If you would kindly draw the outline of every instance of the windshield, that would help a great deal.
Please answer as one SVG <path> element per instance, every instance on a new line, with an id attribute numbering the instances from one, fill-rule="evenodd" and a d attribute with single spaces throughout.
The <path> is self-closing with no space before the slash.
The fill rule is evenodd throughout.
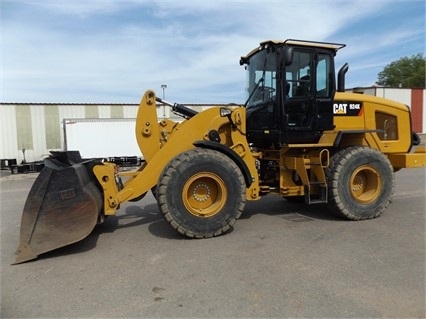
<path id="1" fill-rule="evenodd" d="M 246 103 L 246 107 L 249 108 L 274 101 L 276 97 L 276 57 L 274 53 L 269 53 L 265 50 L 264 50 L 251 57 L 251 58 L 247 66 Z"/>

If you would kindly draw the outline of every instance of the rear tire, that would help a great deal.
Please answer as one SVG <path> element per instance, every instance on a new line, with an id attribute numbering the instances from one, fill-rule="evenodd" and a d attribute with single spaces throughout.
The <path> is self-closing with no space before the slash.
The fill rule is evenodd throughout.
<path id="1" fill-rule="evenodd" d="M 197 148 L 178 155 L 168 163 L 160 176 L 156 191 L 159 207 L 169 224 L 180 233 L 192 238 L 206 238 L 220 235 L 231 229 L 233 225 L 242 213 L 245 203 L 245 194 L 246 188 L 244 178 L 239 168 L 230 158 L 223 154 L 213 150 Z"/>
<path id="2" fill-rule="evenodd" d="M 368 147 L 360 146 L 356 146 L 347 148 L 335 154 L 332 158 L 328 175 L 329 195 L 328 204 L 331 210 L 337 214 L 351 220 L 362 220 L 376 218 L 384 211 L 389 204 L 394 191 L 394 174 L 392 166 L 386 156 L 377 150 Z"/>

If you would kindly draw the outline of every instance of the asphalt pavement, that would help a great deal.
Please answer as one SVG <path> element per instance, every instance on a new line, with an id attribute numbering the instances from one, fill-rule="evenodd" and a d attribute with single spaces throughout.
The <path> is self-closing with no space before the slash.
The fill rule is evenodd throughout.
<path id="1" fill-rule="evenodd" d="M 244 213 L 232 232 L 216 238 L 199 240 L 185 238 L 175 232 L 163 219 L 151 194 L 139 202 L 127 203 L 122 206 L 117 215 L 109 218 L 82 241 L 40 256 L 37 260 L 12 266 L 15 251 L 18 245 L 20 220 L 26 197 L 37 174 L 11 175 L 2 171 L 0 179 L 1 197 L 1 318 L 176 318 L 263 318 L 425 318 L 425 168 L 402 170 L 396 173 L 396 189 L 392 204 L 378 219 L 354 222 L 335 217 L 324 205 L 307 206 L 303 204 L 291 203 L 277 196 L 266 197 L 259 201 L 247 203 Z"/>

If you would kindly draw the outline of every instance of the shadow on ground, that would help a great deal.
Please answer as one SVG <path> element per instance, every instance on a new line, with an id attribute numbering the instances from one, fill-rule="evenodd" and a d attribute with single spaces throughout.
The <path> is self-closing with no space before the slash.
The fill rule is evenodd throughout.
<path id="1" fill-rule="evenodd" d="M 148 229 L 151 234 L 158 237 L 174 240 L 190 240 L 173 229 L 164 219 L 156 204 L 152 204 L 144 206 L 129 205 L 115 216 L 110 216 L 105 219 L 104 223 L 96 226 L 89 236 L 80 241 L 40 255 L 38 259 L 59 257 L 64 255 L 77 254 L 91 250 L 96 247 L 97 241 L 100 235 L 106 233 L 112 233 L 119 229 L 148 225 Z M 336 216 L 328 209 L 326 204 L 305 205 L 307 204 L 288 201 L 277 196 L 271 197 L 260 200 L 246 203 L 245 209 L 240 219 L 249 219 L 255 215 L 260 214 L 280 217 L 292 221 L 305 221 L 318 219 L 323 220 L 338 221 L 343 219 Z"/>

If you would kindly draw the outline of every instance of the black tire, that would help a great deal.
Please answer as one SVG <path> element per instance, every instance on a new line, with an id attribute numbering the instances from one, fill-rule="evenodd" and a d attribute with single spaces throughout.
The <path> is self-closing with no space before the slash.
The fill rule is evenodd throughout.
<path id="1" fill-rule="evenodd" d="M 180 154 L 168 163 L 160 176 L 156 191 L 159 208 L 164 215 L 168 223 L 180 233 L 192 238 L 206 238 L 220 235 L 230 230 L 243 211 L 245 204 L 245 195 L 246 187 L 243 175 L 237 165 L 227 156 L 217 151 L 198 148 Z"/>
<path id="2" fill-rule="evenodd" d="M 420 137 L 417 133 L 413 132 L 412 135 L 412 145 L 416 146 L 421 144 L 421 139 Z"/>
<path id="3" fill-rule="evenodd" d="M 329 191 L 328 204 L 331 210 L 337 214 L 351 220 L 362 220 L 376 218 L 386 209 L 390 202 L 394 191 L 394 171 L 387 157 L 376 149 L 362 146 L 354 146 L 342 150 L 334 155 L 331 159 L 330 168 L 328 174 L 328 183 Z"/>

